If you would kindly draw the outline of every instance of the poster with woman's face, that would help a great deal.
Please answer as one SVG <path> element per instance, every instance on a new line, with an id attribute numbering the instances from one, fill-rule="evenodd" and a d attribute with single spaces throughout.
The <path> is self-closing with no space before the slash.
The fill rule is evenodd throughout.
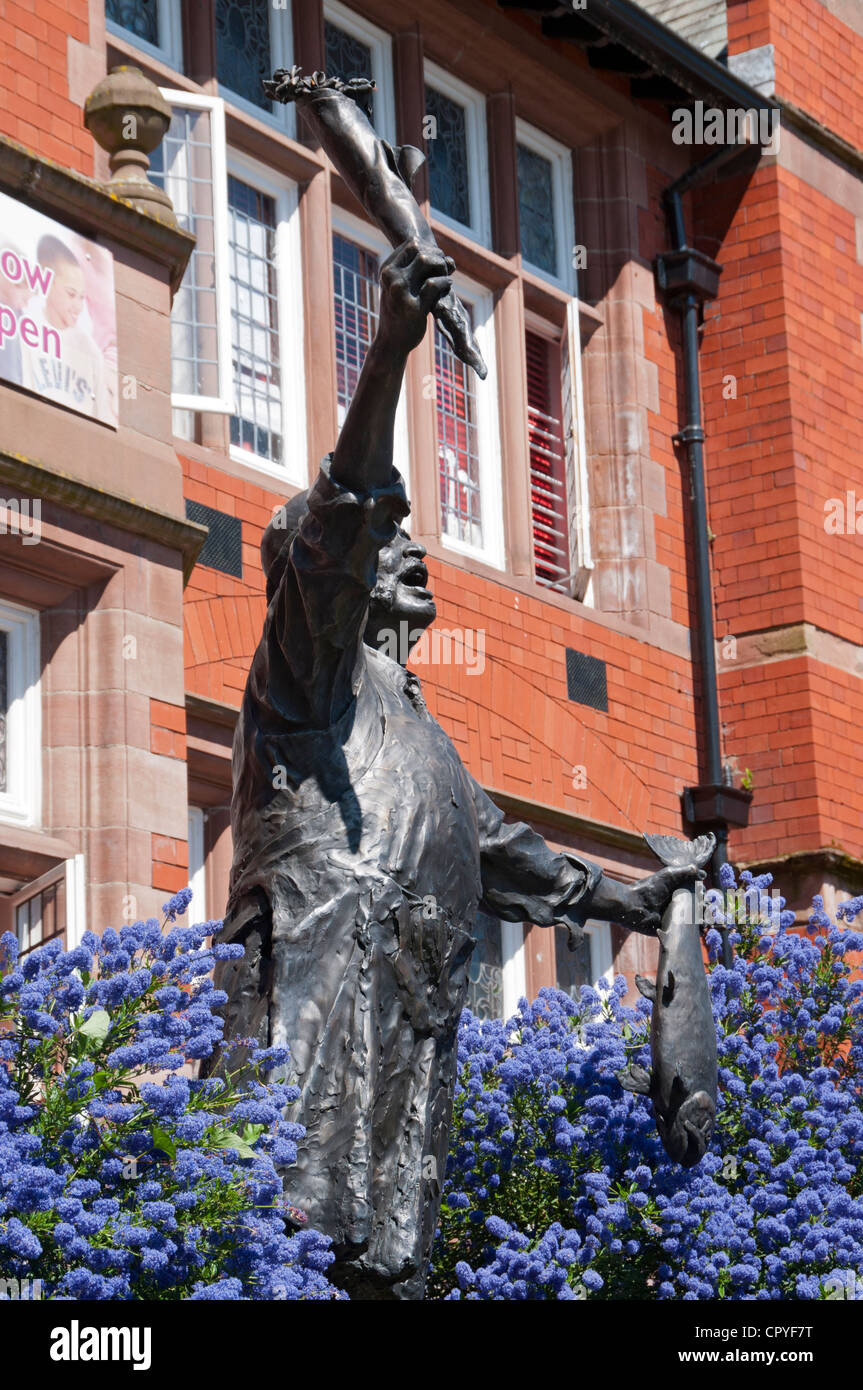
<path id="1" fill-rule="evenodd" d="M 0 193 L 0 381 L 17 386 L 116 428 L 117 424 L 117 348 L 113 257 L 107 249 L 14 199 Z"/>

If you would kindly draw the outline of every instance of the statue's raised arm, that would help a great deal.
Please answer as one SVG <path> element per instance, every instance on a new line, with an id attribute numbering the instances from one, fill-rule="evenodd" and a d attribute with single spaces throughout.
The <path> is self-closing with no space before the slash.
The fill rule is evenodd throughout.
<path id="1" fill-rule="evenodd" d="M 263 85 L 269 98 L 284 103 L 295 102 L 338 171 L 369 216 L 395 248 L 408 241 L 416 242 L 422 250 L 437 251 L 437 241 L 411 190 L 413 178 L 425 159 L 421 151 L 412 146 L 394 147 L 378 137 L 363 107 L 375 85 L 368 79 L 352 79 L 346 82 L 318 71 L 305 77 L 298 66 L 278 70 Z M 465 308 L 452 288 L 434 307 L 434 317 L 459 358 L 485 379 L 488 371 L 475 340 Z"/>

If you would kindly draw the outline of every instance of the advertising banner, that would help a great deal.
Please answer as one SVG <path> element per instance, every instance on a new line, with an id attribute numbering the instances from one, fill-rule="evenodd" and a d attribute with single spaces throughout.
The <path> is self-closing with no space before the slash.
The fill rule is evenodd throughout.
<path id="1" fill-rule="evenodd" d="M 116 428 L 117 424 L 117 347 L 113 257 L 106 248 L 5 194 L 0 194 L 0 381 L 17 386 Z"/>

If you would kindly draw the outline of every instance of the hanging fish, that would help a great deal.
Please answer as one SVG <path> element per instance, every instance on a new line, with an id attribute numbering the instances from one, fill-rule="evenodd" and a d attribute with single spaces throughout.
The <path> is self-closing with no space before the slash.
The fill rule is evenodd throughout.
<path id="1" fill-rule="evenodd" d="M 657 932 L 660 945 L 659 961 L 655 981 L 636 975 L 637 989 L 653 1003 L 651 1022 L 651 1071 L 635 1063 L 617 1075 L 623 1088 L 651 1098 L 662 1145 L 671 1160 L 691 1168 L 703 1157 L 711 1140 L 716 1114 L 717 1076 L 716 1036 L 695 908 L 695 884 L 675 891 Z M 711 833 L 689 842 L 668 836 L 645 835 L 644 840 L 664 865 L 703 867 L 713 852 L 715 839 Z"/>

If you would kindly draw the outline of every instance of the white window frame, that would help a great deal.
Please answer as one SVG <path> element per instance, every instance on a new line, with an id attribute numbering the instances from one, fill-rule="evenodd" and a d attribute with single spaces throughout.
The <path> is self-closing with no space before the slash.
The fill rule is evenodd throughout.
<path id="1" fill-rule="evenodd" d="M 569 149 L 540 130 L 517 117 L 516 122 L 516 143 L 524 146 L 546 159 L 551 164 L 553 211 L 557 257 L 557 273 L 553 275 L 523 258 L 523 267 L 532 274 L 573 295 L 577 292 L 576 276 L 573 261 L 575 236 L 573 197 L 572 157 Z"/>
<path id="2" fill-rule="evenodd" d="M 0 793 L 0 821 L 26 827 L 40 824 L 42 807 L 42 751 L 40 627 L 39 613 L 5 601 L 0 601 L 0 627 L 7 635 L 7 790 Z"/>
<path id="3" fill-rule="evenodd" d="M 194 394 L 172 393 L 173 410 L 234 414 L 234 408 L 231 360 L 230 285 L 227 243 L 227 166 L 225 124 L 225 104 L 221 98 L 194 94 L 178 89 L 160 88 L 161 94 L 170 105 L 193 110 L 207 110 L 210 114 L 211 158 L 213 181 L 214 257 L 216 281 L 216 320 L 219 394 L 215 398 Z M 170 197 L 170 179 L 166 172 L 165 179 L 166 190 Z"/>
<path id="4" fill-rule="evenodd" d="M 502 999 L 504 1020 L 505 1024 L 517 1011 L 519 999 L 527 995 L 525 937 L 523 923 L 501 921 L 502 967 Z"/>
<path id="5" fill-rule="evenodd" d="M 106 13 L 105 22 L 107 33 L 117 35 L 146 54 L 157 59 L 178 72 L 183 72 L 183 56 L 182 33 L 181 0 L 158 0 L 158 25 L 160 37 L 164 41 L 158 45 L 153 44 L 109 18 Z"/>
<path id="6" fill-rule="evenodd" d="M 65 861 L 66 897 L 66 949 L 70 950 L 79 945 L 86 929 L 86 892 L 85 859 L 83 854 L 78 854 Z"/>
<path id="7" fill-rule="evenodd" d="M 332 231 L 359 244 L 378 257 L 381 263 L 392 253 L 392 247 L 378 231 L 365 221 L 333 204 L 331 211 Z M 394 428 L 393 464 L 404 480 L 409 499 L 412 494 L 410 471 L 410 457 L 406 387 L 403 379 L 398 402 Z"/>
<path id="8" fill-rule="evenodd" d="M 277 6 L 274 0 L 270 0 L 269 6 L 270 26 L 269 24 L 271 73 L 280 68 L 290 70 L 294 63 L 293 44 L 292 0 L 284 0 Z M 294 103 L 274 103 L 274 110 L 269 110 L 256 104 L 217 81 L 217 89 L 220 97 L 229 105 L 279 130 L 292 138 L 296 138 L 296 112 Z"/>
<path id="9" fill-rule="evenodd" d="M 572 430 L 571 479 L 575 506 L 574 513 L 570 518 L 570 553 L 574 550 L 577 557 L 577 567 L 572 577 L 572 591 L 577 600 L 588 606 L 594 606 L 593 579 L 594 565 L 591 544 L 591 517 L 582 367 L 582 350 L 578 300 L 572 296 L 568 302 L 565 329 L 572 396 L 571 408 Z"/>
<path id="10" fill-rule="evenodd" d="M 611 990 L 615 979 L 614 963 L 610 923 L 589 918 L 582 926 L 589 943 L 591 960 L 590 979 L 585 983 L 594 988 L 604 981 Z M 587 1043 L 583 1029 L 579 1026 L 576 1035 L 579 1046 L 586 1047 Z M 592 1016 L 592 1021 L 600 1021 L 602 1011 L 598 1009 Z M 555 961 L 555 988 L 561 988 L 557 983 L 557 970 Z M 561 990 L 564 994 L 569 992 Z"/>
<path id="11" fill-rule="evenodd" d="M 589 918 L 584 925 L 585 934 L 590 938 L 591 960 L 591 973 L 593 977 L 590 983 L 594 986 L 602 980 L 606 981 L 609 986 L 614 986 L 614 964 L 610 923 Z"/>
<path id="12" fill-rule="evenodd" d="M 424 82 L 464 108 L 472 223 L 466 224 L 450 217 L 432 206 L 433 220 L 459 232 L 485 247 L 490 247 L 491 218 L 490 213 L 488 144 L 486 124 L 485 96 L 433 63 L 426 60 L 424 67 Z"/>
<path id="13" fill-rule="evenodd" d="M 308 481 L 304 346 L 304 321 L 299 196 L 297 185 L 244 154 L 232 149 L 228 151 L 224 187 L 225 223 L 225 247 L 228 243 L 227 228 L 229 219 L 227 172 L 273 198 L 276 204 L 276 262 L 282 418 L 283 463 L 281 467 L 267 459 L 231 444 L 229 452 L 232 460 L 286 482 L 305 488 Z M 230 318 L 230 262 L 226 251 L 228 291 L 229 337 L 229 369 L 232 353 Z"/>
<path id="14" fill-rule="evenodd" d="M 207 907 L 205 833 L 206 812 L 198 807 L 188 806 L 188 850 L 189 886 L 193 894 L 190 907 L 195 916 L 188 919 L 196 923 L 208 921 Z"/>
<path id="15" fill-rule="evenodd" d="M 389 34 L 337 0 L 324 0 L 323 10 L 324 18 L 369 47 L 371 51 L 372 76 L 377 88 L 374 95 L 376 133 L 392 144 L 396 139 L 396 131 L 392 58 L 392 40 Z"/>
<path id="16" fill-rule="evenodd" d="M 445 534 L 440 516 L 440 504 L 438 499 L 438 526 L 442 546 L 457 553 L 471 556 L 494 568 L 503 570 L 506 564 L 504 536 L 500 432 L 496 352 L 492 292 L 457 272 L 452 278 L 455 290 L 461 299 L 473 309 L 475 338 L 488 368 L 488 374 L 484 382 L 477 379 L 476 393 L 477 429 L 479 448 L 479 482 L 483 546 L 479 547 Z M 434 454 L 438 460 L 437 423 Z M 436 498 L 439 498 L 439 474 Z"/>

